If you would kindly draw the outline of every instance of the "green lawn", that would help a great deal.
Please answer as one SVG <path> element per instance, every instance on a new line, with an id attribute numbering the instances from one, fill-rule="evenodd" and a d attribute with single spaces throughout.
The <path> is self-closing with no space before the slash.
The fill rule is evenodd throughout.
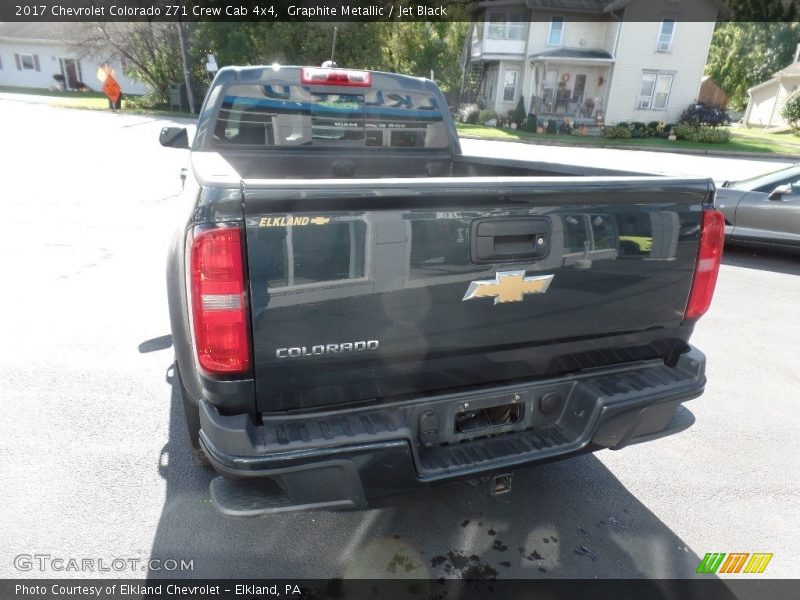
<path id="1" fill-rule="evenodd" d="M 0 92 L 8 93 L 23 94 L 42 96 L 47 96 L 57 98 L 80 99 L 90 98 L 95 99 L 106 98 L 102 92 L 52 91 L 38 88 L 34 88 L 7 86 L 0 86 Z"/>
<path id="2" fill-rule="evenodd" d="M 608 146 L 621 147 L 649 147 L 663 149 L 682 149 L 733 152 L 753 152 L 769 154 L 800 154 L 800 139 L 792 135 L 772 134 L 749 135 L 753 130 L 733 129 L 731 141 L 723 144 L 711 144 L 681 140 L 671 141 L 659 138 L 619 139 L 608 139 L 601 137 L 564 135 L 565 134 L 535 134 L 521 131 L 458 123 L 456 127 L 460 136 L 484 139 L 507 141 L 522 141 L 546 144 L 550 143 L 573 144 L 577 146 L 598 147 Z"/>
<path id="3" fill-rule="evenodd" d="M 10 93 L 43 96 L 52 98 L 47 104 L 53 106 L 93 110 L 109 110 L 108 99 L 102 92 L 79 92 L 73 91 L 57 92 L 35 88 L 30 88 L 6 86 L 0 86 L 0 93 Z M 160 116 L 193 118 L 194 116 L 188 113 L 139 107 L 131 97 L 123 96 L 122 105 L 122 112 L 152 116 Z"/>
<path id="4" fill-rule="evenodd" d="M 793 153 L 800 153 L 800 137 L 791 132 L 783 133 L 767 133 L 759 129 L 749 129 L 741 127 L 731 129 L 732 137 L 734 139 L 758 141 L 784 148 L 786 152 Z"/>

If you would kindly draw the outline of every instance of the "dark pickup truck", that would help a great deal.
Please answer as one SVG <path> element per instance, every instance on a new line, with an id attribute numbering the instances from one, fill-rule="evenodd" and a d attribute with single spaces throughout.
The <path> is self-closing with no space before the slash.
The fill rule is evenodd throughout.
<path id="1" fill-rule="evenodd" d="M 211 502 L 224 514 L 247 516 L 302 510 L 358 508 L 385 496 L 461 477 L 488 479 L 495 494 L 509 490 L 513 469 L 604 448 L 617 449 L 684 430 L 695 419 L 681 404 L 703 393 L 705 357 L 687 343 L 697 320 L 709 307 L 721 258 L 725 220 L 712 207 L 714 188 L 711 180 L 656 177 L 584 167 L 464 156 L 443 96 L 432 81 L 393 74 L 332 68 L 273 67 L 222 68 L 213 82 L 201 110 L 185 176 L 186 212 L 168 256 L 168 290 L 173 341 L 191 442 L 198 460 L 207 460 L 220 475 L 211 482 Z M 186 129 L 164 128 L 162 145 L 189 148 Z"/>

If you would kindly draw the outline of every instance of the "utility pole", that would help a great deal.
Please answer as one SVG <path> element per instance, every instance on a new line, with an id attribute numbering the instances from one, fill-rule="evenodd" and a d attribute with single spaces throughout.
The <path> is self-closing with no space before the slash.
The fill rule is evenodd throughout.
<path id="1" fill-rule="evenodd" d="M 186 47 L 183 32 L 183 26 L 182 21 L 179 20 L 176 24 L 177 25 L 179 42 L 181 54 L 183 73 L 187 92 L 187 96 L 190 112 L 195 115 L 195 103 L 191 85 L 191 81 L 188 63 Z"/>
<path id="2" fill-rule="evenodd" d="M 338 28 L 336 25 L 334 28 L 332 44 L 331 55 L 330 59 L 331 63 L 335 64 L 335 52 L 337 36 Z"/>

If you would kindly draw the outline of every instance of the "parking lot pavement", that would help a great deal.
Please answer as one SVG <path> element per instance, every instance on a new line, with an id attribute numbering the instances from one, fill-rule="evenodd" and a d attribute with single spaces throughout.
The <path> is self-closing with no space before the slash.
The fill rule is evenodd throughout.
<path id="1" fill-rule="evenodd" d="M 462 482 L 395 498 L 390 505 L 348 513 L 312 513 L 249 521 L 224 519 L 211 508 L 207 488 L 211 473 L 191 463 L 174 375 L 164 285 L 165 250 L 182 207 L 177 174 L 187 155 L 158 146 L 158 132 L 165 122 L 147 117 L 65 109 L 0 101 L 3 141 L 3 233 L 0 244 L 5 280 L 1 302 L 4 344 L 0 344 L 0 394 L 5 409 L 0 424 L 0 499 L 5 509 L 0 528 L 0 577 L 82 577 L 82 572 L 20 571 L 13 566 L 15 555 L 41 553 L 57 557 L 193 559 L 193 570 L 181 573 L 149 570 L 97 573 L 93 576 L 294 577 L 691 577 L 704 552 L 757 551 L 775 553 L 766 576 L 798 577 L 796 525 L 800 498 L 800 476 L 795 463 L 800 447 L 796 433 L 800 276 L 797 257 L 732 249 L 726 253 L 712 310 L 698 325 L 693 342 L 709 355 L 707 393 L 689 404 L 698 422 L 683 434 L 614 453 L 607 451 L 516 473 L 511 494 L 490 498 L 486 482 Z M 725 177 L 766 165 L 691 157 L 693 175 L 708 171 Z M 604 151 L 592 150 L 598 162 L 615 160 Z M 507 151 L 498 146 L 479 147 L 498 156 Z"/>

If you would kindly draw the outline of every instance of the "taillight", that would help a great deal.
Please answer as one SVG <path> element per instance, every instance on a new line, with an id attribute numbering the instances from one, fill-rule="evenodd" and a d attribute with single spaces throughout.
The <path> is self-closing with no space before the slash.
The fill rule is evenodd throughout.
<path id="1" fill-rule="evenodd" d="M 305 67 L 301 69 L 301 83 L 306 84 L 336 85 L 341 86 L 367 87 L 371 86 L 371 74 L 369 71 L 349 70 L 340 70 L 321 67 Z"/>
<path id="2" fill-rule="evenodd" d="M 242 231 L 237 227 L 220 227 L 212 229 L 195 231 L 191 243 L 189 272 L 194 339 L 198 362 L 202 369 L 211 374 L 227 375 L 247 373 L 250 367 L 250 347 L 247 298 L 243 262 Z"/>
<path id="3" fill-rule="evenodd" d="M 685 319 L 700 318 L 708 309 L 712 299 L 719 270 L 723 249 L 725 229 L 725 221 L 722 213 L 715 210 L 704 210 L 702 218 L 701 234 L 693 281 L 685 314 Z"/>

